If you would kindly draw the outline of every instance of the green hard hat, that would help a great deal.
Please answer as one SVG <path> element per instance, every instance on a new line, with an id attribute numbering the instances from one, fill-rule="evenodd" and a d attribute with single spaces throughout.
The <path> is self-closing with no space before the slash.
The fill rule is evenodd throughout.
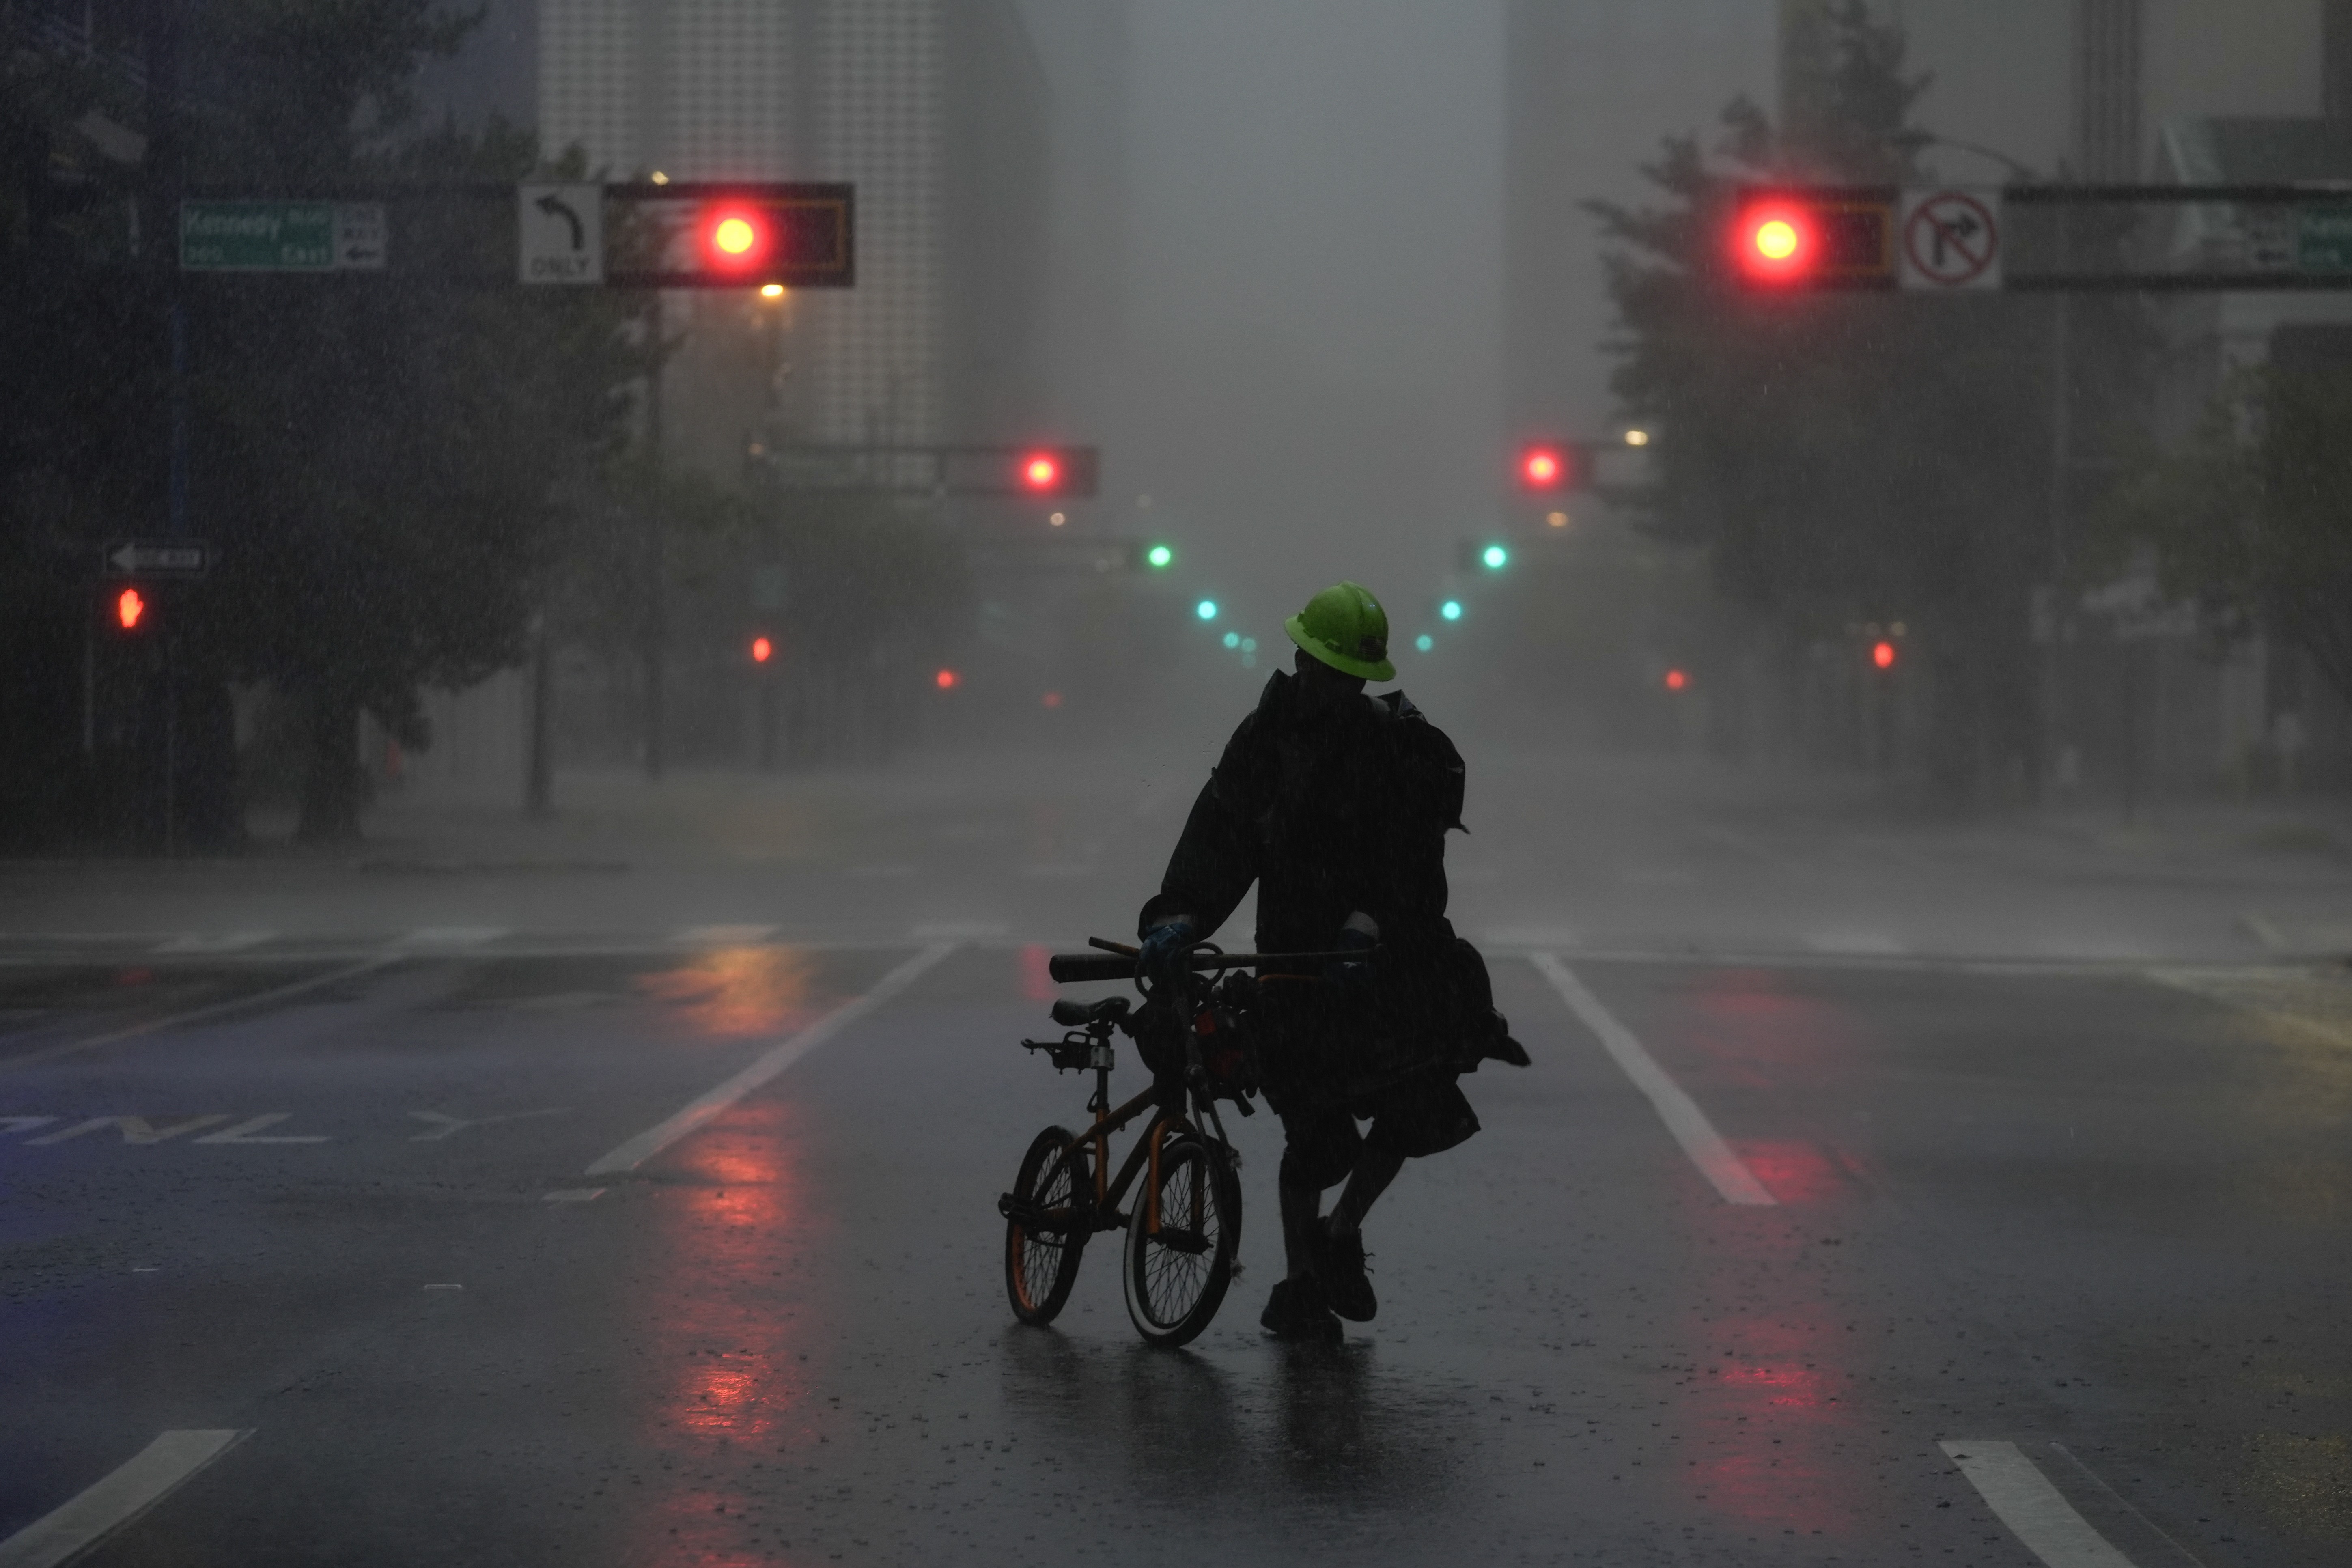
<path id="1" fill-rule="evenodd" d="M 1299 647 L 1327 665 L 1348 675 L 1378 681 L 1393 679 L 1396 671 L 1387 657 L 1388 620 L 1382 605 L 1368 589 L 1353 582 L 1341 582 L 1315 595 L 1300 613 L 1284 622 L 1285 631 Z"/>

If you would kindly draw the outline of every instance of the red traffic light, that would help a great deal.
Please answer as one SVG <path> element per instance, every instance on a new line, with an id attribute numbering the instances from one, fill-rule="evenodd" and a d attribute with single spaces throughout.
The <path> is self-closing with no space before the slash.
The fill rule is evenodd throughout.
<path id="1" fill-rule="evenodd" d="M 1876 642 L 1871 651 L 1871 658 L 1874 667 L 1881 670 L 1889 670 L 1897 663 L 1898 650 L 1893 642 L 1882 639 Z"/>
<path id="2" fill-rule="evenodd" d="M 1057 455 L 1048 452 L 1031 453 L 1022 460 L 1020 473 L 1023 483 L 1033 491 L 1046 493 L 1056 490 L 1062 477 L 1062 464 Z"/>
<path id="3" fill-rule="evenodd" d="M 939 689 L 945 691 L 954 689 L 960 683 L 961 678 L 953 668 L 942 668 L 935 675 L 935 683 Z"/>
<path id="4" fill-rule="evenodd" d="M 753 638 L 750 647 L 751 657 L 754 663 L 763 664 L 771 660 L 773 654 L 773 647 L 771 637 L 761 636 Z"/>
<path id="5" fill-rule="evenodd" d="M 115 613 L 121 627 L 126 631 L 135 630 L 141 624 L 148 610 L 148 602 L 137 587 L 125 587 L 115 600 Z"/>
<path id="6" fill-rule="evenodd" d="M 753 279 L 764 269 L 776 251 L 776 216 L 770 208 L 740 200 L 712 203 L 698 214 L 697 229 L 703 265 L 713 273 Z"/>
<path id="7" fill-rule="evenodd" d="M 1812 211 L 1794 201 L 1753 202 L 1742 209 L 1735 237 L 1736 259 L 1743 273 L 1754 282 L 1786 285 L 1810 279 L 1817 268 L 1821 236 Z"/>
<path id="8" fill-rule="evenodd" d="M 1689 682 L 1687 673 L 1679 668 L 1668 669 L 1664 677 L 1664 685 L 1668 690 L 1677 692 L 1685 689 Z"/>
<path id="9" fill-rule="evenodd" d="M 1548 490 L 1560 489 L 1569 482 L 1573 473 L 1572 459 L 1567 447 L 1552 444 L 1544 444 L 1528 447 L 1522 453 L 1519 464 L 1519 473 L 1522 482 L 1530 489 Z"/>
<path id="10" fill-rule="evenodd" d="M 1741 201 L 1730 237 L 1733 267 L 1747 283 L 1761 288 L 1885 287 L 1893 285 L 1892 209 L 1889 199 L 1854 193 L 1754 192 Z"/>

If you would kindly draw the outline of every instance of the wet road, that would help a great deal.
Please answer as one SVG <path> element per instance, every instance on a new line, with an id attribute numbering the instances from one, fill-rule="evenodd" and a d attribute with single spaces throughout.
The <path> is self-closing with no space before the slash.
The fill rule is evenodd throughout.
<path id="1" fill-rule="evenodd" d="M 123 1521 L 87 1559 L 98 1564 L 1233 1562 L 2329 1565 L 2352 1561 L 2352 985 L 2336 971 L 2222 961 L 1991 963 L 1962 958 L 1496 950 L 1497 996 L 1537 1065 L 1469 1079 L 1485 1133 L 1407 1172 L 1369 1227 L 1381 1313 L 1337 1349 L 1276 1346 L 1254 1324 L 1278 1267 L 1271 1117 L 1234 1124 L 1245 1155 L 1244 1272 L 1213 1331 L 1187 1352 L 1149 1352 L 1126 1322 L 1105 1237 L 1055 1330 L 1015 1327 L 1003 1300 L 995 1200 L 1036 1126 L 1079 1121 L 1086 1089 L 1013 1045 L 1044 1028 L 1044 947 L 932 928 L 835 946 L 748 930 L 622 933 L 614 912 L 596 939 L 433 928 L 378 941 L 111 943 L 87 933 L 15 942 L 0 992 L 0 1564 L 54 1560 L 71 1531 Z"/>
<path id="2" fill-rule="evenodd" d="M 1210 1334 L 1180 1354 L 1136 1342 L 1101 1238 L 1055 1330 L 1015 1328 L 1003 1296 L 995 1199 L 1038 1126 L 1080 1121 L 1086 1088 L 1014 1045 L 1045 1028 L 1045 947 L 1126 926 L 1214 748 L 1206 732 L 1144 760 L 973 756 L 901 773 L 567 784 L 559 823 L 395 807 L 358 855 L 168 866 L 0 864 L 0 1568 L 54 1563 L 91 1540 L 96 1564 L 1454 1561 L 1638 1563 L 2338 1564 L 2351 1560 L 2352 983 L 2352 872 L 2325 834 L 2245 822 L 1916 824 L 1805 784 L 1472 747 L 1472 837 L 1452 840 L 1455 921 L 1493 954 L 1499 998 L 1537 1065 L 1471 1079 L 1485 1132 L 1408 1171 L 1370 1226 L 1381 1313 L 1336 1351 L 1271 1345 L 1254 1323 L 1277 1268 L 1271 1118 L 1231 1123 L 1246 1154 L 1244 1275 Z"/>

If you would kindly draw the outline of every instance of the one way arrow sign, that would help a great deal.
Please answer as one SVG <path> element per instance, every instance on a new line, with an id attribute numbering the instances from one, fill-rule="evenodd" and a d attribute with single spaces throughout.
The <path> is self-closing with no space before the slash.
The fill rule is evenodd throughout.
<path id="1" fill-rule="evenodd" d="M 114 574 L 142 576 L 194 576 L 205 574 L 212 561 L 208 546 L 200 541 L 121 541 L 108 545 L 104 561 Z"/>
<path id="2" fill-rule="evenodd" d="M 592 184 L 523 184 L 518 186 L 519 276 L 522 283 L 547 285 L 599 285 L 604 279 L 602 185 Z"/>

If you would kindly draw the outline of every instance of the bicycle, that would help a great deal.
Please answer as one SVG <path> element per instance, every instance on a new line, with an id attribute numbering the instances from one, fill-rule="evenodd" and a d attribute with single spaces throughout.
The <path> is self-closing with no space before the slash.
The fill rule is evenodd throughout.
<path id="1" fill-rule="evenodd" d="M 1050 1125 L 1034 1137 L 998 1208 L 1007 1223 L 1005 1265 L 1008 1297 L 1021 1322 L 1051 1323 L 1068 1299 L 1086 1245 L 1097 1232 L 1123 1228 L 1122 1288 L 1130 1319 L 1146 1342 L 1171 1347 L 1187 1343 L 1206 1329 L 1221 1304 L 1234 1272 L 1241 1229 L 1240 1156 L 1226 1137 L 1216 1102 L 1230 1098 L 1242 1115 L 1252 1115 L 1259 1074 L 1248 1021 L 1262 983 L 1255 975 L 1222 972 L 1271 963 L 1303 963 L 1361 954 L 1230 954 L 1202 942 L 1156 975 L 1142 972 L 1137 949 L 1093 937 L 1097 952 L 1055 954 L 1048 972 L 1057 983 L 1128 979 L 1135 981 L 1144 1005 L 1136 1010 L 1124 996 L 1054 1003 L 1051 1016 L 1067 1030 L 1060 1041 L 1022 1041 L 1024 1049 L 1045 1051 L 1057 1070 L 1093 1070 L 1092 1123 L 1083 1134 Z M 1122 1105 L 1110 1104 L 1115 1031 L 1133 1038 L 1153 1083 Z M 1149 1110 L 1152 1117 L 1113 1177 L 1110 1138 Z M 1147 1177 L 1130 1209 L 1118 1209 L 1139 1173 Z M 1223 973 L 1216 984 L 1202 981 L 1202 973 Z"/>

